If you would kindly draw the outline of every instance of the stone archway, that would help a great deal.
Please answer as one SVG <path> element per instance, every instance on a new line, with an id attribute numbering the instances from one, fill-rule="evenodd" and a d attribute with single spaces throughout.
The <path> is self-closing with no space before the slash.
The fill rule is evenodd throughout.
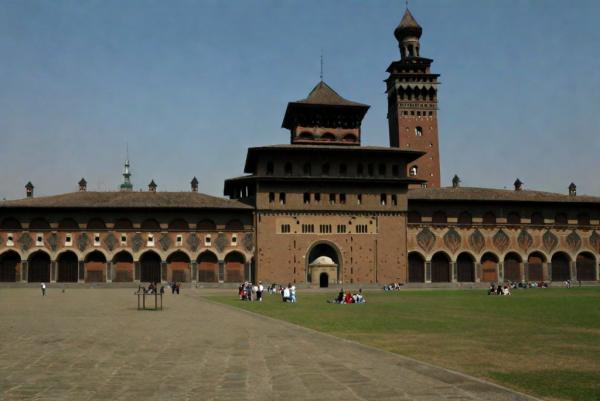
<path id="1" fill-rule="evenodd" d="M 50 282 L 50 258 L 48 254 L 42 251 L 38 251 L 31 255 L 29 259 L 28 268 L 28 282 Z"/>
<path id="2" fill-rule="evenodd" d="M 218 282 L 218 260 L 217 256 L 213 253 L 209 251 L 205 251 L 199 255 L 197 260 L 198 282 Z"/>
<path id="3" fill-rule="evenodd" d="M 243 254 L 239 252 L 234 251 L 227 254 L 224 261 L 225 263 L 224 269 L 225 273 L 224 282 L 234 282 L 238 283 L 244 281 L 244 267 L 246 260 Z"/>
<path id="4" fill-rule="evenodd" d="M 505 256 L 503 265 L 504 271 L 504 281 L 519 282 L 523 279 L 522 278 L 521 267 L 522 261 L 521 257 L 515 252 L 510 252 Z"/>
<path id="5" fill-rule="evenodd" d="M 425 258 L 418 253 L 414 252 L 409 254 L 408 259 L 408 282 L 411 283 L 415 282 L 424 283 L 425 281 Z"/>
<path id="6" fill-rule="evenodd" d="M 114 275 L 113 282 L 132 282 L 134 278 L 134 267 L 133 256 L 128 252 L 123 250 L 117 253 L 113 258 L 113 267 Z"/>
<path id="7" fill-rule="evenodd" d="M 0 256 L 0 282 L 13 282 L 17 281 L 17 273 L 20 267 L 21 259 L 18 253 L 14 251 L 8 251 L 1 255 Z"/>
<path id="8" fill-rule="evenodd" d="M 319 287 L 329 287 L 329 284 L 336 284 L 335 278 L 337 275 L 338 265 L 328 256 L 318 256 L 313 262 L 309 264 L 309 268 L 311 277 L 311 284 L 314 286 L 319 285 Z M 325 278 L 326 282 L 322 282 Z"/>
<path id="9" fill-rule="evenodd" d="M 475 263 L 473 257 L 469 253 L 463 252 L 458 256 L 457 261 L 457 282 L 475 282 Z"/>
<path id="10" fill-rule="evenodd" d="M 597 280 L 596 275 L 596 260 L 593 254 L 587 252 L 583 252 L 577 255 L 576 262 L 576 266 L 577 280 L 584 281 L 593 281 Z"/>
<path id="11" fill-rule="evenodd" d="M 538 282 L 543 281 L 543 265 L 546 260 L 543 254 L 539 252 L 534 252 L 529 255 L 528 259 L 527 272 L 527 278 L 526 276 L 527 281 Z"/>
<path id="12" fill-rule="evenodd" d="M 105 255 L 99 251 L 93 251 L 86 256 L 84 261 L 85 269 L 85 282 L 91 283 L 102 282 L 106 282 L 106 272 L 107 268 L 106 259 Z"/>
<path id="13" fill-rule="evenodd" d="M 181 251 L 177 251 L 168 256 L 167 261 L 167 281 L 184 282 L 190 282 L 190 259 L 188 255 Z"/>
<path id="14" fill-rule="evenodd" d="M 161 259 L 159 255 L 155 253 L 150 251 L 143 254 L 140 258 L 140 262 L 141 282 L 161 282 Z"/>
<path id="15" fill-rule="evenodd" d="M 558 252 L 552 256 L 551 263 L 551 281 L 565 281 L 570 279 L 570 259 L 567 254 L 562 252 Z"/>
<path id="16" fill-rule="evenodd" d="M 450 258 L 443 252 L 438 252 L 432 257 L 431 266 L 431 282 L 451 282 L 450 265 Z"/>
<path id="17" fill-rule="evenodd" d="M 481 261 L 481 282 L 498 282 L 498 264 L 499 260 L 497 256 L 491 252 L 487 252 L 482 256 Z"/>
<path id="18" fill-rule="evenodd" d="M 331 242 L 325 241 L 313 243 L 306 253 L 306 282 L 315 285 L 320 284 L 320 273 L 325 271 L 328 275 L 329 284 L 335 284 L 341 282 L 341 255 L 337 246 Z M 312 274 L 314 268 L 315 275 Z"/>
<path id="19" fill-rule="evenodd" d="M 67 251 L 60 254 L 57 260 L 57 266 L 58 270 L 57 275 L 57 282 L 78 282 L 78 258 L 75 252 Z"/>

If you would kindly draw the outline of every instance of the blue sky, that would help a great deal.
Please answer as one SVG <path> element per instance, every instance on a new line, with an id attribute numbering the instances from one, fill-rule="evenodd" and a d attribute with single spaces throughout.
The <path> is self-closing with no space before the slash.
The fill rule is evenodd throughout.
<path id="1" fill-rule="evenodd" d="M 191 177 L 198 176 L 200 191 L 221 196 L 224 178 L 241 175 L 247 147 L 288 142 L 288 133 L 280 127 L 287 102 L 305 97 L 319 79 L 319 57 L 322 49 L 325 57 L 325 80 L 344 97 L 372 105 L 363 122 L 363 144 L 389 146 L 384 81 L 388 64 L 400 56 L 392 33 L 404 13 L 404 2 L 387 0 L 139 1 L 51 1 L 5 0 L 0 2 L 0 198 L 23 198 L 25 182 L 33 181 L 37 196 L 74 191 L 81 176 L 87 178 L 89 190 L 117 190 L 128 142 L 135 188 L 145 188 L 152 178 L 161 190 L 188 190 Z M 412 0 L 409 7 L 424 30 L 420 54 L 434 59 L 433 71 L 441 74 L 439 118 L 443 185 L 448 185 L 456 172 L 466 186 L 509 187 L 518 176 L 527 188 L 566 193 L 569 182 L 578 184 L 578 193 L 600 195 L 600 57 L 600 1 L 550 1 Z"/>

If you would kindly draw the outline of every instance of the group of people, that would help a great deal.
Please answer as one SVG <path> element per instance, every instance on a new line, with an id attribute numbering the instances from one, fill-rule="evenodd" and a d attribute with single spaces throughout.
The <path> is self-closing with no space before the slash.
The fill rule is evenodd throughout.
<path id="1" fill-rule="evenodd" d="M 253 285 L 251 282 L 247 281 L 243 283 L 238 287 L 238 293 L 240 300 L 249 301 L 262 301 L 263 297 L 264 287 L 261 281 L 259 281 L 258 285 Z"/>
<path id="2" fill-rule="evenodd" d="M 146 287 L 140 284 L 138 287 L 138 292 L 148 294 L 158 294 L 162 295 L 165 293 L 165 289 L 163 285 L 157 286 L 160 284 L 157 282 L 152 282 Z M 171 288 L 172 294 L 180 294 L 180 284 L 174 281 L 173 282 L 169 282 L 168 286 Z"/>
<path id="3" fill-rule="evenodd" d="M 284 287 L 280 286 L 279 289 L 282 298 L 282 302 L 287 302 L 296 303 L 297 299 L 296 298 L 296 287 L 290 283 L 288 283 L 287 287 Z"/>
<path id="4" fill-rule="evenodd" d="M 326 301 L 329 303 L 342 304 L 354 304 L 352 303 L 361 304 L 367 302 L 362 294 L 362 289 L 359 289 L 357 293 L 353 294 L 350 291 L 344 292 L 343 288 L 342 288 L 335 299 Z"/>
<path id="5" fill-rule="evenodd" d="M 384 291 L 389 291 L 400 290 L 400 289 L 403 284 L 399 283 L 391 283 L 387 285 L 384 285 L 384 288 L 383 286 Z"/>
<path id="6" fill-rule="evenodd" d="M 503 287 L 500 283 L 496 286 L 493 282 L 488 290 L 488 295 L 505 295 L 503 296 L 511 295 L 510 286 L 509 284 L 505 284 Z"/>

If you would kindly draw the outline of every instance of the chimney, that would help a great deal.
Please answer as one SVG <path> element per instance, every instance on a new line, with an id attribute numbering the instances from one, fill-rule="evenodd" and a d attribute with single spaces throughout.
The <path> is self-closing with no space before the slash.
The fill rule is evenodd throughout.
<path id="1" fill-rule="evenodd" d="M 32 183 L 30 182 L 28 182 L 25 187 L 26 189 L 26 197 L 28 198 L 32 198 L 34 193 L 34 187 Z"/>
<path id="2" fill-rule="evenodd" d="M 153 181 L 155 180 L 151 180 L 151 181 L 148 186 L 149 191 L 152 192 L 156 192 L 157 186 L 157 184 Z"/>
<path id="3" fill-rule="evenodd" d="M 518 177 L 514 183 L 515 192 L 516 191 L 521 191 L 522 189 L 523 184 Z"/>
<path id="4" fill-rule="evenodd" d="M 452 179 L 452 187 L 454 188 L 458 188 L 460 186 L 460 182 L 461 182 L 460 178 L 455 174 L 453 178 Z"/>
<path id="5" fill-rule="evenodd" d="M 78 186 L 79 184 L 79 190 L 80 192 L 84 192 L 87 191 L 87 183 L 85 179 L 83 178 L 79 181 Z"/>
<path id="6" fill-rule="evenodd" d="M 570 197 L 571 196 L 576 196 L 576 185 L 572 182 L 569 186 L 568 188 Z"/>
<path id="7" fill-rule="evenodd" d="M 191 182 L 191 188 L 192 192 L 198 192 L 198 181 L 196 177 L 194 176 Z"/>

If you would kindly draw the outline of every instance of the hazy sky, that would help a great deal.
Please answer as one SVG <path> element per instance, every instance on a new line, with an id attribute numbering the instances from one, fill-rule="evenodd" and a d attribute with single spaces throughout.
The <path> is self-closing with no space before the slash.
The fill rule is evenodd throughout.
<path id="1" fill-rule="evenodd" d="M 33 181 L 37 196 L 74 191 L 81 176 L 87 178 L 89 190 L 117 190 L 128 141 L 135 188 L 145 188 L 152 178 L 161 190 L 188 190 L 191 177 L 198 176 L 200 191 L 221 196 L 224 178 L 242 175 L 247 147 L 289 142 L 288 132 L 280 127 L 287 102 L 303 98 L 319 80 L 319 56 L 322 48 L 325 58 L 325 81 L 346 98 L 372 105 L 363 122 L 363 144 L 388 146 L 385 87 L 386 67 L 400 56 L 392 33 L 405 11 L 402 0 L 145 1 L 57 1 L 0 0 L 0 198 L 23 198 L 25 182 Z M 578 193 L 600 195 L 600 1 L 412 0 L 409 7 L 424 30 L 421 40 L 421 55 L 434 59 L 433 71 L 441 74 L 439 121 L 443 186 L 457 173 L 465 186 L 510 187 L 517 176 L 528 188 L 566 193 L 571 180 L 578 184 Z"/>

